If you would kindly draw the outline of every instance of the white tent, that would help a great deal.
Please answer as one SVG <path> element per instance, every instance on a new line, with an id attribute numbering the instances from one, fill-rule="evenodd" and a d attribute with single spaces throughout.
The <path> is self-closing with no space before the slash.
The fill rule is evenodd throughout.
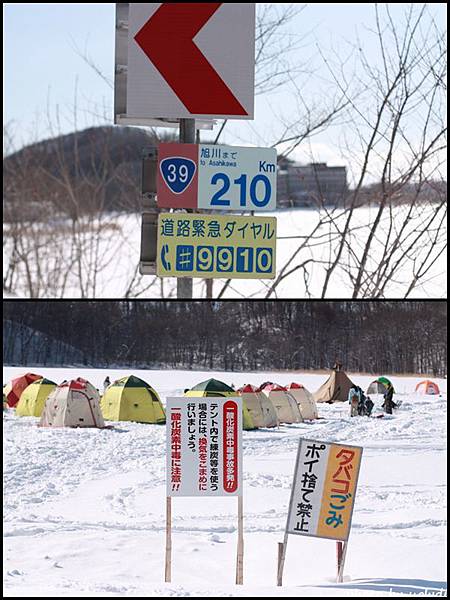
<path id="1" fill-rule="evenodd" d="M 102 428 L 106 426 L 100 408 L 100 398 L 97 389 L 87 381 L 79 377 L 78 379 L 64 382 L 53 390 L 47 398 L 39 425 L 43 427 L 93 427 Z"/>
<path id="2" fill-rule="evenodd" d="M 318 413 L 317 406 L 314 400 L 312 395 L 303 385 L 295 383 L 291 383 L 287 388 L 287 390 L 294 398 L 299 406 L 302 417 L 306 420 L 312 420 L 318 418 Z"/>
<path id="3" fill-rule="evenodd" d="M 264 385 L 259 389 L 269 398 L 276 410 L 279 422 L 289 424 L 302 422 L 303 420 L 299 407 L 295 399 L 288 392 L 286 388 L 276 384 L 270 383 Z"/>
<path id="4" fill-rule="evenodd" d="M 278 419 L 276 410 L 268 396 L 263 393 L 255 386 L 248 384 L 238 390 L 239 395 L 242 397 L 243 405 L 246 406 L 252 420 L 252 423 L 255 428 L 266 427 L 274 427 L 278 426 Z"/>

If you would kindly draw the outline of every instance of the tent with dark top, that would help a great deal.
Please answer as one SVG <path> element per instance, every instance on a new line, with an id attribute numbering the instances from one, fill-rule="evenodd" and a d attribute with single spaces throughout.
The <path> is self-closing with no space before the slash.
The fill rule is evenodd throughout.
<path id="1" fill-rule="evenodd" d="M 58 385 L 48 379 L 43 378 L 35 381 L 32 384 L 28 385 L 22 393 L 19 401 L 16 407 L 16 415 L 21 416 L 29 416 L 40 417 L 44 409 L 45 403 L 49 395 Z"/>
<path id="2" fill-rule="evenodd" d="M 184 394 L 187 397 L 238 397 L 239 395 L 237 391 L 222 381 L 211 378 L 194 386 L 190 389 L 186 390 Z M 257 428 L 254 423 L 244 402 L 243 403 L 243 430 L 252 430 Z"/>
<path id="3" fill-rule="evenodd" d="M 212 392 L 215 394 L 219 392 L 223 392 L 225 394 L 236 394 L 236 390 L 231 387 L 225 383 L 217 379 L 211 378 L 192 387 L 188 392 L 195 392 L 200 391 L 208 393 Z M 185 394 L 189 396 L 189 393 Z"/>
<path id="4" fill-rule="evenodd" d="M 154 424 L 165 424 L 166 420 L 164 409 L 158 394 L 147 382 L 133 375 L 131 375 L 117 380 L 108 386 L 102 398 L 100 403 L 103 416 L 106 420 L 113 421 L 127 421 Z"/>

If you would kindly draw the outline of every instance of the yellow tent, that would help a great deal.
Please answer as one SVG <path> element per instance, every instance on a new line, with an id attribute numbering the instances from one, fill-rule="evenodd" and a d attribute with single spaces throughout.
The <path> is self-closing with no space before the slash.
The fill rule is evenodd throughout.
<path id="1" fill-rule="evenodd" d="M 57 387 L 55 383 L 47 379 L 42 378 L 27 386 L 21 395 L 18 403 L 16 407 L 16 415 L 21 416 L 28 416 L 41 417 L 47 398 L 52 391 Z"/>
<path id="2" fill-rule="evenodd" d="M 129 421 L 154 424 L 165 424 L 166 421 L 164 409 L 157 393 L 149 384 L 137 377 L 133 376 L 129 376 L 120 379 L 111 384 L 106 390 L 101 400 L 101 409 L 105 420 L 116 421 Z"/>

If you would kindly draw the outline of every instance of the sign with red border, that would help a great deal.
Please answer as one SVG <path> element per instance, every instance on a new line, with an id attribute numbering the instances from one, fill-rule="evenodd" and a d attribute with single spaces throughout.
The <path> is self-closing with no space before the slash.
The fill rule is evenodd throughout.
<path id="1" fill-rule="evenodd" d="M 235 496 L 241 494 L 242 486 L 242 399 L 238 397 L 234 398 L 214 397 L 179 397 L 167 399 L 166 411 L 167 433 L 167 496 Z"/>

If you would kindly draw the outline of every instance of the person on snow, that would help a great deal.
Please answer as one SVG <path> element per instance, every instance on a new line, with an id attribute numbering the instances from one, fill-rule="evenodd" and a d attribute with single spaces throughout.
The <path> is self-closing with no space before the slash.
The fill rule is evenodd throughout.
<path id="1" fill-rule="evenodd" d="M 349 394 L 348 398 L 351 406 L 351 416 L 370 416 L 374 405 L 370 397 L 366 397 L 362 389 L 358 386 L 354 386 L 349 390 Z"/>
<path id="2" fill-rule="evenodd" d="M 104 392 L 105 393 L 107 388 L 111 385 L 111 382 L 109 377 L 108 375 L 105 379 L 103 384 Z"/>
<path id="3" fill-rule="evenodd" d="M 393 400 L 394 389 L 391 383 L 389 383 L 383 395 L 384 399 L 384 401 L 382 407 L 385 411 L 388 414 L 392 414 L 393 409 L 398 407 L 398 406 Z"/>
<path id="4" fill-rule="evenodd" d="M 364 415 L 368 416 L 372 416 L 371 415 L 374 405 L 374 403 L 369 396 L 366 396 L 364 402 L 364 406 L 363 411 L 364 409 Z"/>
<path id="5" fill-rule="evenodd" d="M 359 393 L 360 388 L 357 386 L 353 386 L 355 387 L 350 388 L 348 396 L 348 401 L 350 405 L 350 416 L 353 417 L 358 415 L 358 408 L 360 401 L 360 391 Z"/>

